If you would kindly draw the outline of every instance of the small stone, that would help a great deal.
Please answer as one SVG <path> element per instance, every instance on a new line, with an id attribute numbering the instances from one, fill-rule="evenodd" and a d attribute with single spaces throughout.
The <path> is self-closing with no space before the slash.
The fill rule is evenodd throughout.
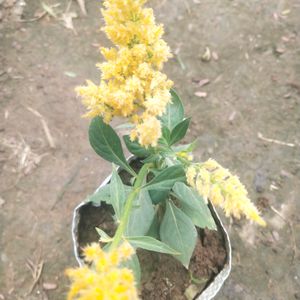
<path id="1" fill-rule="evenodd" d="M 262 171 L 258 170 L 256 173 L 254 181 L 255 188 L 258 193 L 263 193 L 265 191 L 266 183 L 266 178 L 264 174 L 263 175 Z"/>
<path id="2" fill-rule="evenodd" d="M 57 284 L 55 283 L 48 282 L 44 282 L 43 285 L 43 289 L 46 290 L 55 290 L 57 288 Z"/>
<path id="3" fill-rule="evenodd" d="M 6 201 L 2 198 L 0 196 L 0 207 L 2 207 L 5 203 Z"/>

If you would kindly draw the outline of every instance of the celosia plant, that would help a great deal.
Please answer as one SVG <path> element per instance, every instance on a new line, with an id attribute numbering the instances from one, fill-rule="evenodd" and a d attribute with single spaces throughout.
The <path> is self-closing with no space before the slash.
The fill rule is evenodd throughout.
<path id="1" fill-rule="evenodd" d="M 265 222 L 260 216 L 258 211 L 247 195 L 247 191 L 237 177 L 211 159 L 205 162 L 194 162 L 192 152 L 196 144 L 177 145 L 186 135 L 191 119 L 185 117 L 182 103 L 176 92 L 172 88 L 172 82 L 161 72 L 163 65 L 171 56 L 169 46 L 162 40 L 163 30 L 162 25 L 156 25 L 152 9 L 142 7 L 146 0 L 106 0 L 102 11 L 105 21 L 104 32 L 113 43 L 114 47 L 100 49 L 106 61 L 98 65 L 102 73 L 100 83 L 96 85 L 89 80 L 86 86 L 76 88 L 88 110 L 86 116 L 93 117 L 89 130 L 90 143 L 99 156 L 117 165 L 130 174 L 132 186 L 123 183 L 116 168 L 114 168 L 110 182 L 87 199 L 97 205 L 103 202 L 112 206 L 117 227 L 115 234 L 111 237 L 99 228 L 100 241 L 106 243 L 105 250 L 100 250 L 95 245 L 84 250 L 87 260 L 92 263 L 92 268 L 85 267 L 67 272 L 74 282 L 70 294 L 70 299 L 97 299 L 91 295 L 105 294 L 101 299 L 135 299 L 136 295 L 132 287 L 133 279 L 127 269 L 117 268 L 121 258 L 116 255 L 116 250 L 125 240 L 133 247 L 172 255 L 187 268 L 196 244 L 197 236 L 196 227 L 216 230 L 217 228 L 208 206 L 209 201 L 222 208 L 227 216 L 232 216 L 238 219 L 243 216 L 263 226 Z M 133 126 L 130 135 L 123 136 L 127 149 L 143 164 L 139 170 L 134 170 L 132 166 L 125 158 L 119 136 L 109 124 L 113 117 L 122 117 Z M 137 257 L 134 253 L 129 265 L 139 282 L 139 265 Z M 112 290 L 107 287 L 108 278 L 116 280 L 116 288 Z M 115 297 L 118 291 L 134 295 L 130 298 Z"/>

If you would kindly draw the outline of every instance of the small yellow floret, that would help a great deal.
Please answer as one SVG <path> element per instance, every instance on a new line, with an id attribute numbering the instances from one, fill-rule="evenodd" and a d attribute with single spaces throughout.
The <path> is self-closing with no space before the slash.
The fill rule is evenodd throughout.
<path id="1" fill-rule="evenodd" d="M 210 159 L 202 164 L 196 164 L 192 165 L 188 168 L 186 173 L 187 177 L 187 181 L 189 185 L 196 188 L 199 193 L 205 200 L 209 198 L 213 204 L 222 208 L 227 216 L 231 215 L 239 219 L 243 214 L 247 218 L 263 226 L 266 226 L 265 221 L 261 218 L 257 209 L 248 197 L 248 194 L 246 189 L 237 176 L 233 176 L 228 170 L 224 168 L 215 161 Z"/>
<path id="2" fill-rule="evenodd" d="M 105 252 L 100 248 L 98 244 L 92 244 L 84 249 L 84 253 L 86 260 L 92 263 L 91 267 L 84 266 L 79 268 L 66 270 L 66 273 L 72 282 L 67 299 L 70 300 L 115 300 L 119 299 L 126 300 L 137 300 L 138 297 L 133 274 L 131 270 L 119 267 L 120 262 L 128 259 L 134 252 L 133 248 L 128 243 L 124 243 L 117 249 L 110 252 Z"/>

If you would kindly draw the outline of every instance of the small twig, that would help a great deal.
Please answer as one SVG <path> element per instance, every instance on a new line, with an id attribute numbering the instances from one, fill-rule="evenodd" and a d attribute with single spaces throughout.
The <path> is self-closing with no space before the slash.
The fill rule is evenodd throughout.
<path id="1" fill-rule="evenodd" d="M 85 1 L 83 0 L 77 0 L 79 6 L 83 14 L 86 16 L 87 14 L 85 3 Z"/>
<path id="2" fill-rule="evenodd" d="M 39 281 L 42 274 L 44 263 L 43 259 L 40 263 L 39 262 L 36 266 L 30 259 L 27 259 L 27 261 L 26 266 L 30 269 L 32 276 L 34 280 L 29 290 L 26 295 L 26 296 L 30 295 L 35 287 Z"/>
<path id="3" fill-rule="evenodd" d="M 292 247 L 293 253 L 291 261 L 291 264 L 293 264 L 296 256 L 297 248 L 296 240 L 295 236 L 294 229 L 292 222 L 286 219 L 277 209 L 272 206 L 270 206 L 271 210 L 280 217 L 283 221 L 287 223 L 290 228 L 292 239 Z"/>
<path id="4" fill-rule="evenodd" d="M 47 123 L 42 115 L 37 111 L 30 107 L 26 106 L 27 110 L 29 110 L 31 112 L 40 119 L 41 123 L 42 123 L 43 129 L 45 133 L 47 140 L 49 144 L 50 148 L 55 149 L 56 147 L 55 143 L 50 131 Z"/>
<path id="5" fill-rule="evenodd" d="M 295 147 L 295 144 L 291 143 L 287 143 L 279 140 L 267 138 L 263 136 L 259 131 L 257 135 L 258 137 L 258 138 L 264 141 L 277 144 L 280 145 L 288 146 L 291 147 Z"/>
<path id="6" fill-rule="evenodd" d="M 179 54 L 175 54 L 176 56 L 176 58 L 182 70 L 186 70 L 186 67 Z"/>
<path id="7" fill-rule="evenodd" d="M 73 0 L 69 0 L 66 7 L 65 12 L 66 13 L 68 13 L 71 7 L 72 3 Z"/>

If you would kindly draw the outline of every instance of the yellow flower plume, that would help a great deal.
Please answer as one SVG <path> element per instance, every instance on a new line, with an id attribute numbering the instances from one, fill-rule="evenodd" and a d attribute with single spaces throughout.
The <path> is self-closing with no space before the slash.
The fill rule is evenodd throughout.
<path id="1" fill-rule="evenodd" d="M 237 176 L 233 176 L 229 171 L 220 165 L 213 159 L 210 159 L 202 164 L 194 164 L 188 167 L 186 174 L 188 184 L 196 189 L 198 192 L 205 200 L 210 199 L 213 204 L 222 208 L 227 216 L 231 215 L 239 219 L 243 214 L 249 219 L 256 222 L 262 226 L 266 225 L 265 221 L 261 218 L 257 209 L 248 197 L 247 191 Z"/>
<path id="2" fill-rule="evenodd" d="M 170 89 L 173 84 L 161 70 L 164 64 L 171 56 L 170 49 L 162 37 L 164 32 L 163 26 L 156 24 L 152 9 L 142 7 L 146 0 L 106 0 L 103 4 L 105 8 L 101 10 L 106 24 L 102 29 L 115 46 L 111 48 L 101 48 L 101 53 L 107 61 L 97 65 L 102 74 L 99 86 L 88 80 L 86 86 L 77 87 L 76 91 L 82 97 L 83 103 L 87 108 L 86 116 L 93 117 L 100 115 L 107 124 L 116 116 L 128 118 L 136 126 L 133 130 L 131 137 L 139 140 L 140 144 L 147 147 L 151 145 L 156 146 L 162 130 L 158 124 L 158 117 L 164 113 L 167 105 L 171 100 Z M 148 137 L 143 133 L 142 129 L 148 132 Z"/>
<path id="3" fill-rule="evenodd" d="M 87 262 L 91 263 L 91 267 L 85 266 L 74 269 L 68 269 L 66 272 L 72 282 L 67 299 L 70 300 L 93 300 L 97 299 L 106 300 L 137 300 L 138 298 L 132 271 L 126 268 L 119 267 L 119 264 L 123 261 L 127 260 L 134 252 L 133 248 L 128 243 L 124 243 L 117 249 L 110 252 L 105 252 L 100 248 L 98 244 L 94 243 L 84 249 L 84 255 Z"/>

